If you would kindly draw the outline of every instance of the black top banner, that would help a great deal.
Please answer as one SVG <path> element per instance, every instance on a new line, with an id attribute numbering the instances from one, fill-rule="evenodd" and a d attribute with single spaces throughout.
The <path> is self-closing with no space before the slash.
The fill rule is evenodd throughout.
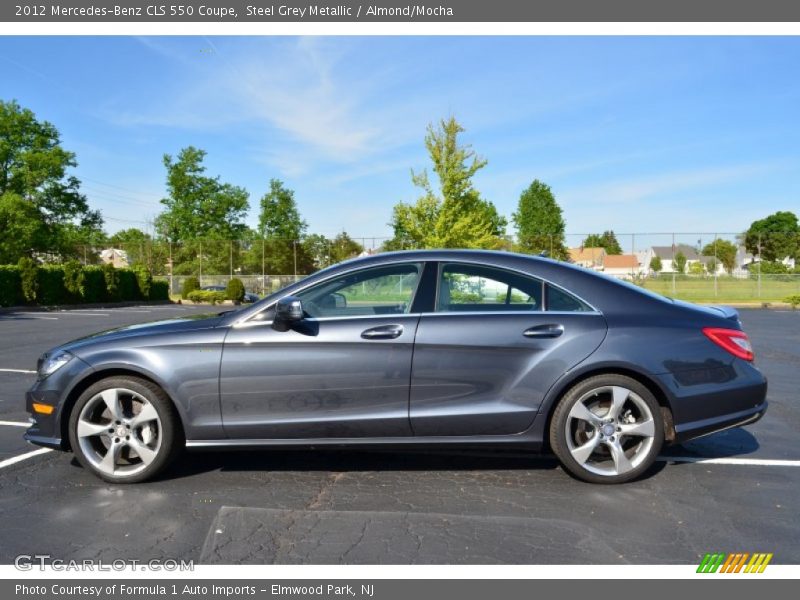
<path id="1" fill-rule="evenodd" d="M 150 0 L 40 0 L 36 1 L 4 0 L 0 3 L 0 22 L 341 22 L 674 22 L 771 22 L 800 21 L 800 2 L 793 0 L 439 0 L 415 3 L 405 0 L 381 0 L 370 2 L 343 0 L 336 2 L 248 0 L 183 0 L 173 3 Z"/>

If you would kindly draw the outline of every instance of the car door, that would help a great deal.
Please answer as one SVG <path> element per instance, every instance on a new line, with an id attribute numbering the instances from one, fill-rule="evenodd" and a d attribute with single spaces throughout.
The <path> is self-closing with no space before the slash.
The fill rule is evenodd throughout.
<path id="1" fill-rule="evenodd" d="M 237 439 L 342 438 L 407 436 L 411 434 L 408 418 L 408 403 L 413 342 L 420 315 L 410 312 L 422 268 L 422 263 L 404 263 L 368 268 L 331 277 L 295 294 L 302 302 L 306 316 L 287 331 L 277 331 L 272 326 L 270 309 L 253 319 L 232 328 L 225 340 L 220 373 L 220 392 L 223 426 L 228 437 Z"/>
<path id="2" fill-rule="evenodd" d="M 522 273 L 489 266 L 463 263 L 441 263 L 439 267 L 437 296 L 434 311 L 422 314 L 416 335 L 410 398 L 410 421 L 416 436 L 461 436 L 514 434 L 526 430 L 532 423 L 546 392 L 560 376 L 590 355 L 604 339 L 607 328 L 603 316 L 566 291 Z M 548 297 L 553 310 L 546 310 Z"/>

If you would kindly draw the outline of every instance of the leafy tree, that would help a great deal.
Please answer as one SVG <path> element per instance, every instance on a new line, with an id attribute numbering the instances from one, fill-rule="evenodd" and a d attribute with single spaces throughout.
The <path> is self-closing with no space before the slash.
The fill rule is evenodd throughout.
<path id="1" fill-rule="evenodd" d="M 306 252 L 305 247 L 301 242 L 308 225 L 301 217 L 292 190 L 286 188 L 281 180 L 271 179 L 269 183 L 271 189 L 260 199 L 259 230 L 252 233 L 248 251 L 245 260 L 249 271 L 261 273 L 263 268 L 265 272 L 278 274 L 295 273 L 295 264 L 298 273 L 303 273 L 312 270 L 313 260 Z"/>
<path id="2" fill-rule="evenodd" d="M 686 256 L 679 250 L 674 256 L 673 261 L 673 269 L 675 272 L 683 274 L 685 272 L 687 260 Z"/>
<path id="3" fill-rule="evenodd" d="M 650 262 L 650 270 L 657 274 L 661 271 L 663 267 L 662 262 L 659 256 L 654 255 Z"/>
<path id="4" fill-rule="evenodd" d="M 753 222 L 745 235 L 745 245 L 748 251 L 754 255 L 760 256 L 764 261 L 780 261 L 787 257 L 800 258 L 800 227 L 797 216 L 793 213 L 788 211 L 779 211 L 767 217 Z"/>
<path id="5" fill-rule="evenodd" d="M 7 102 L 0 100 L 0 194 L 3 198 L 0 219 L 9 219 L 9 215 L 20 217 L 21 221 L 15 225 L 17 239 L 12 243 L 5 243 L 0 252 L 10 252 L 9 261 L 21 257 L 20 252 L 48 252 L 68 257 L 77 255 L 76 242 L 101 234 L 102 219 L 99 212 L 90 210 L 85 196 L 80 193 L 80 181 L 67 173 L 77 165 L 75 154 L 64 149 L 57 129 L 47 121 L 39 121 L 31 110 L 22 108 L 16 101 Z"/>
<path id="6" fill-rule="evenodd" d="M 692 262 L 689 266 L 689 273 L 696 275 L 701 275 L 705 273 L 705 266 L 702 261 Z"/>
<path id="7" fill-rule="evenodd" d="M 151 236 L 145 232 L 137 228 L 129 228 L 118 231 L 108 238 L 107 243 L 110 247 L 120 249 L 125 251 L 127 255 L 129 265 L 150 265 L 148 258 L 152 252 L 153 240 Z"/>
<path id="8" fill-rule="evenodd" d="M 155 220 L 159 231 L 170 243 L 177 244 L 174 254 L 175 264 L 180 265 L 175 274 L 199 272 L 201 259 L 207 271 L 228 272 L 233 258 L 235 269 L 239 262 L 240 245 L 231 242 L 243 238 L 247 231 L 244 221 L 249 205 L 247 192 L 243 188 L 220 182 L 220 177 L 210 177 L 205 174 L 206 169 L 202 163 L 206 155 L 205 151 L 190 146 L 181 150 L 176 159 L 169 155 L 164 156 L 163 161 L 167 174 L 168 197 L 161 200 L 166 209 Z"/>
<path id="9" fill-rule="evenodd" d="M 703 255 L 716 258 L 726 271 L 731 274 L 736 265 L 737 246 L 733 243 L 724 239 L 718 239 L 706 245 L 702 250 Z M 712 272 L 717 270 L 715 267 Z"/>
<path id="10" fill-rule="evenodd" d="M 565 243 L 565 223 L 562 216 L 562 211 L 555 199 L 550 187 L 537 179 L 521 194 L 517 210 L 512 217 L 516 227 L 519 247 L 522 252 L 533 253 L 547 252 L 550 257 L 566 261 L 568 253 Z"/>
<path id="11" fill-rule="evenodd" d="M 345 232 L 342 232 L 330 241 L 330 258 L 331 264 L 333 264 L 356 257 L 364 251 L 364 247 L 353 239 Z"/>
<path id="12" fill-rule="evenodd" d="M 323 268 L 332 264 L 331 257 L 331 241 L 321 234 L 312 234 L 305 237 L 302 242 L 304 254 L 309 257 L 313 269 L 315 270 Z"/>
<path id="13" fill-rule="evenodd" d="M 597 234 L 591 234 L 584 239 L 582 243 L 582 247 L 600 247 L 605 249 L 607 254 L 612 255 L 619 255 L 623 253 L 621 245 L 619 243 L 613 230 L 608 230 L 599 235 Z"/>
<path id="14" fill-rule="evenodd" d="M 0 264 L 9 264 L 16 263 L 19 258 L 30 254 L 37 249 L 42 249 L 47 235 L 46 226 L 40 214 L 34 204 L 11 192 L 0 195 L 0 240 Z"/>
<path id="15" fill-rule="evenodd" d="M 438 180 L 438 189 L 434 188 L 426 171 L 411 174 L 413 183 L 422 190 L 423 194 L 415 204 L 398 203 L 394 208 L 391 224 L 394 230 L 394 238 L 385 245 L 386 249 L 442 248 L 495 248 L 502 244 L 501 237 L 504 233 L 507 222 L 498 212 L 494 204 L 482 198 L 472 183 L 473 176 L 487 164 L 486 160 L 478 156 L 470 145 L 460 145 L 458 135 L 465 131 L 454 117 L 441 120 L 436 129 L 432 124 L 428 126 L 425 144 L 433 164 L 433 170 Z"/>

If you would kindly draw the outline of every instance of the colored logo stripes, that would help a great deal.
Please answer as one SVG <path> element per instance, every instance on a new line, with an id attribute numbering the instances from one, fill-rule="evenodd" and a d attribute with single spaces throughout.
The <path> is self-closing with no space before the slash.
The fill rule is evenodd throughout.
<path id="1" fill-rule="evenodd" d="M 696 573 L 763 573 L 773 556 L 773 553 L 731 553 L 727 554 L 719 553 L 706 553 L 697 569 Z"/>

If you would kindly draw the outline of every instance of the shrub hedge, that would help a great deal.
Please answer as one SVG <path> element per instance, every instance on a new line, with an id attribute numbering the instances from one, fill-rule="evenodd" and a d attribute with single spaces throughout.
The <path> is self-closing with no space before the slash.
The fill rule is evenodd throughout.
<path id="1" fill-rule="evenodd" d="M 84 266 L 74 260 L 61 265 L 39 265 L 31 258 L 22 258 L 17 265 L 0 265 L 0 306 L 10 306 L 26 304 L 54 305 L 76 303 L 95 303 L 109 301 L 169 300 L 169 284 L 164 281 L 153 281 L 150 273 L 144 269 L 115 269 L 112 265 L 94 266 Z"/>
<path id="2" fill-rule="evenodd" d="M 241 280 L 237 278 L 231 278 L 228 283 L 226 289 L 226 298 L 240 304 L 244 300 L 245 294 L 245 288 Z"/>
<path id="3" fill-rule="evenodd" d="M 198 303 L 209 303 L 213 305 L 224 302 L 226 298 L 226 293 L 221 291 L 201 290 L 195 290 L 188 293 L 188 300 Z"/>
<path id="4" fill-rule="evenodd" d="M 193 277 L 187 277 L 184 282 L 181 294 L 183 299 L 189 299 L 189 295 L 194 291 L 199 290 L 200 286 L 198 277 L 191 276 Z"/>
<path id="5" fill-rule="evenodd" d="M 22 294 L 22 287 L 19 268 L 13 264 L 6 266 L 0 266 L 0 306 L 9 306 L 19 304 L 24 301 Z"/>

